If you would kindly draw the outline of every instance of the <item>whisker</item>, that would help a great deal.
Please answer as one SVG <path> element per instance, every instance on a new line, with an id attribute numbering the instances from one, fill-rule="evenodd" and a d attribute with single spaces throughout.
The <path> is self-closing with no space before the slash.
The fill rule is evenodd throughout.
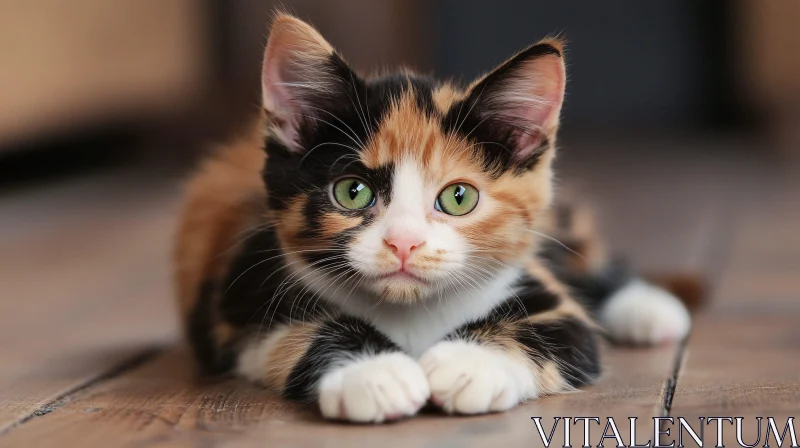
<path id="1" fill-rule="evenodd" d="M 353 86 L 353 90 L 356 96 L 356 98 L 358 105 L 358 109 L 362 112 L 358 115 L 358 110 L 356 110 L 358 116 L 361 121 L 364 128 L 365 134 L 369 134 L 368 128 L 366 121 L 366 116 L 364 116 L 364 111 L 361 105 L 360 99 L 358 94 L 358 90 L 356 87 L 352 71 L 350 74 L 351 85 Z M 350 98 L 351 103 L 354 101 Z"/>
<path id="2" fill-rule="evenodd" d="M 297 253 L 308 252 L 315 251 L 313 250 L 298 250 L 300 251 L 295 251 L 284 253 L 279 254 L 260 261 L 256 263 L 249 267 L 240 274 L 231 282 L 223 293 L 224 296 L 230 289 L 241 277 L 254 268 L 266 262 L 276 258 Z"/>
<path id="3" fill-rule="evenodd" d="M 309 274 L 319 274 L 323 276 L 326 276 L 331 273 L 339 271 L 341 269 L 345 269 L 345 273 L 349 268 L 349 264 L 345 261 L 337 264 L 316 269 L 315 271 Z M 295 297 L 290 308 L 290 323 L 294 316 L 294 309 L 296 304 L 302 301 L 307 293 L 312 290 L 310 283 L 305 285 Z M 324 285 L 329 285 L 336 279 L 327 279 Z M 313 300 L 317 292 L 312 292 L 311 300 Z M 303 280 L 301 277 L 298 282 Z M 308 307 L 304 307 L 305 310 Z"/>
<path id="4" fill-rule="evenodd" d="M 318 144 L 313 147 L 305 153 L 299 162 L 298 167 L 302 166 L 302 164 L 307 157 L 316 149 L 323 146 L 329 146 L 327 145 L 344 147 L 352 150 L 358 152 L 358 149 L 353 147 L 349 145 L 333 142 L 325 142 Z"/>
<path id="5" fill-rule="evenodd" d="M 352 136 L 337 126 L 327 121 L 317 117 L 300 113 L 294 113 L 295 115 L 299 115 L 309 119 L 322 122 L 330 126 L 339 131 L 344 135 L 350 139 L 357 147 L 361 147 L 361 144 Z"/>
<path id="6" fill-rule="evenodd" d="M 267 330 L 271 327 L 273 321 L 279 306 L 286 294 L 299 282 L 304 278 L 319 270 L 311 269 L 313 271 L 293 281 L 294 278 L 302 272 L 310 268 L 314 268 L 311 266 L 305 266 L 282 281 L 278 286 L 272 297 L 268 302 L 271 303 L 275 303 L 275 308 L 270 319 Z M 294 301 L 290 307 L 288 318 L 291 319 L 292 310 L 294 306 Z M 263 321 L 268 313 L 269 309 L 262 320 L 262 327 L 263 325 Z M 279 293 L 281 296 L 277 297 Z"/>
<path id="7" fill-rule="evenodd" d="M 276 289 L 276 291 L 273 295 L 272 299 L 268 300 L 257 309 L 250 318 L 251 320 L 265 305 L 269 305 L 264 315 L 268 314 L 273 302 L 275 297 L 280 291 L 281 287 L 284 283 L 286 281 L 292 278 L 293 275 L 314 265 L 322 262 L 335 259 L 341 257 L 340 254 L 339 256 L 331 257 L 316 262 L 302 268 L 294 274 L 292 274 L 281 282 Z M 289 267 L 294 264 L 301 262 L 303 260 L 297 260 L 297 261 L 283 265 L 278 269 L 272 272 L 261 284 L 258 291 L 261 291 L 264 285 L 269 279 L 278 272 Z M 278 306 L 276 303 L 276 311 Z M 262 321 L 263 324 L 263 318 Z"/>
<path id="8" fill-rule="evenodd" d="M 524 229 L 554 242 L 558 244 L 563 248 L 568 251 L 576 255 L 583 260 L 587 260 L 583 255 L 569 247 L 557 239 L 541 232 L 536 231 L 531 229 Z"/>
<path id="9" fill-rule="evenodd" d="M 355 131 L 344 121 L 340 118 L 334 114 L 324 109 L 312 106 L 307 106 L 307 107 L 321 111 L 326 113 L 336 119 L 346 127 L 348 128 L 354 137 L 358 139 L 359 143 L 359 147 L 364 147 L 364 142 L 360 139 Z"/>

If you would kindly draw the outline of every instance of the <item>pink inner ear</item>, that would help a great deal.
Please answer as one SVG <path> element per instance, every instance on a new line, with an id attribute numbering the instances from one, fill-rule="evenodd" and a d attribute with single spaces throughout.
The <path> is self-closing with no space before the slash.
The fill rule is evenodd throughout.
<path id="1" fill-rule="evenodd" d="M 544 140 L 543 134 L 538 130 L 531 130 L 531 131 L 520 134 L 517 142 L 518 148 L 515 152 L 514 159 L 519 160 L 523 160 L 529 157 L 536 149 L 540 147 Z"/>
<path id="2" fill-rule="evenodd" d="M 530 61 L 522 67 L 518 76 L 502 88 L 496 101 L 497 106 L 508 108 L 499 113 L 520 122 L 525 129 L 519 131 L 517 145 L 514 158 L 523 159 L 529 156 L 543 143 L 544 139 L 554 133 L 558 124 L 564 94 L 565 80 L 564 64 L 561 58 L 553 55 L 540 57 Z"/>
<path id="3" fill-rule="evenodd" d="M 267 54 L 262 70 L 262 90 L 264 107 L 269 110 L 275 111 L 284 109 L 288 102 L 289 95 L 287 89 L 283 86 L 279 84 L 282 80 L 281 71 L 279 66 L 280 62 L 279 58 L 272 54 Z"/>
<path id="4" fill-rule="evenodd" d="M 286 76 L 287 70 L 280 66 L 291 62 L 281 55 L 268 53 L 265 58 L 262 74 L 262 91 L 264 108 L 273 114 L 279 124 L 279 129 L 286 143 L 297 143 L 297 126 L 302 110 L 297 100 L 293 98 L 292 90 L 285 83 L 293 82 Z"/>
<path id="5" fill-rule="evenodd" d="M 303 115 L 313 115 L 310 110 L 310 102 L 315 90 L 324 93 L 330 90 L 330 82 L 327 61 L 333 50 L 317 31 L 307 24 L 295 18 L 280 14 L 273 23 L 265 52 L 262 74 L 263 107 L 274 117 L 276 136 L 297 151 L 298 125 L 304 120 Z"/>

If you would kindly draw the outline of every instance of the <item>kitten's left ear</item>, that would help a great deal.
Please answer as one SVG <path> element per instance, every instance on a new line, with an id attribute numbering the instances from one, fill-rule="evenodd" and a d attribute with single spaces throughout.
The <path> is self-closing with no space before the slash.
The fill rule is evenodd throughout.
<path id="1" fill-rule="evenodd" d="M 302 151 L 302 131 L 308 127 L 313 127 L 325 119 L 319 116 L 338 100 L 347 99 L 347 92 L 361 82 L 325 39 L 311 26 L 297 18 L 284 13 L 278 13 L 273 22 L 265 51 L 262 72 L 263 105 L 275 125 L 275 135 L 294 151 Z"/>
<path id="2" fill-rule="evenodd" d="M 560 111 L 563 103 L 565 87 L 565 66 L 563 58 L 563 43 L 558 40 L 546 40 L 532 46 L 517 54 L 473 85 L 468 95 L 466 105 L 473 108 L 481 123 L 485 123 L 501 133 L 514 153 L 513 158 L 515 162 L 522 163 L 536 157 L 543 144 L 553 141 L 558 127 Z"/>

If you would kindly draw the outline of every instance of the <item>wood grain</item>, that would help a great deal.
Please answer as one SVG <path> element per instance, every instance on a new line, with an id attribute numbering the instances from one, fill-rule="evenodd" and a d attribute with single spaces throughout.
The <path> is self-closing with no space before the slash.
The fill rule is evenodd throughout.
<path id="1" fill-rule="evenodd" d="M 800 215 L 800 204 L 795 196 L 798 185 L 795 177 L 773 177 L 762 182 L 760 200 L 741 204 L 737 212 L 726 264 L 712 309 L 695 321 L 684 370 L 680 376 L 671 413 L 697 423 L 697 418 L 722 415 L 744 417 L 744 442 L 753 443 L 757 436 L 757 416 L 764 417 L 761 437 L 766 433 L 766 417 L 775 417 L 781 432 L 789 416 L 796 416 L 800 408 L 800 330 L 797 325 L 800 314 L 800 282 L 797 274 L 800 270 L 800 240 L 797 236 L 797 219 Z M 723 423 L 723 440 L 726 445 L 736 445 L 735 429 L 730 423 Z M 713 423 L 707 430 L 707 444 L 716 443 L 716 427 Z"/>
<path id="2" fill-rule="evenodd" d="M 60 188 L 46 188 L 17 197 L 0 198 L 0 254 L 0 282 L 3 286 L 3 298 L 0 302 L 0 401 L 0 433 L 34 414 L 48 412 L 48 405 L 70 391 L 80 388 L 171 339 L 174 329 L 169 293 L 169 271 L 164 249 L 168 244 L 176 197 L 174 187 L 120 188 L 129 179 L 122 175 L 86 180 Z"/>
<path id="3" fill-rule="evenodd" d="M 705 426 L 705 440 L 708 447 L 716 442 L 716 424 L 702 425 L 698 423 L 700 417 L 737 416 L 744 418 L 743 432 L 746 443 L 753 443 L 758 432 L 756 417 L 765 418 L 760 433 L 764 438 L 768 417 L 774 417 L 781 432 L 789 416 L 797 417 L 800 400 L 800 330 L 797 326 L 798 314 L 765 315 L 757 316 L 744 313 L 736 315 L 706 315 L 695 322 L 696 329 L 690 343 L 685 367 L 680 376 L 671 412 L 673 416 L 686 418 L 696 428 Z M 723 442 L 729 446 L 737 446 L 735 429 L 731 423 L 723 423 Z M 685 446 L 697 446 L 695 442 Z"/>
<path id="4" fill-rule="evenodd" d="M 38 419 L 33 419 L 0 439 L 0 446 L 63 446 L 63 440 L 79 440 L 87 446 L 142 446 L 156 443 L 177 446 L 232 444 L 240 446 L 287 446 L 318 446 L 334 440 L 336 446 L 478 446 L 495 437 L 502 437 L 504 441 L 518 443 L 537 437 L 531 416 L 541 416 L 546 424 L 552 424 L 554 416 L 616 416 L 624 420 L 629 415 L 645 416 L 660 415 L 664 380 L 669 375 L 675 355 L 674 347 L 655 350 L 612 350 L 605 359 L 611 370 L 599 384 L 577 393 L 546 398 L 527 403 L 509 412 L 480 417 L 448 417 L 433 413 L 394 424 L 378 426 L 343 425 L 322 421 L 314 407 L 288 403 L 264 390 L 238 380 L 231 380 L 205 384 L 197 382 L 191 362 L 185 350 L 176 348 L 165 353 L 145 365 L 67 398 L 57 411 Z M 579 444 L 582 434 L 575 432 L 573 441 Z"/>

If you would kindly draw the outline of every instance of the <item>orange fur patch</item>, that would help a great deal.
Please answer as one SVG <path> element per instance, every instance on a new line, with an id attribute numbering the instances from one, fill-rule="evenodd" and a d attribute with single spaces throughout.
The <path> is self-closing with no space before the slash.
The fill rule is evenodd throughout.
<path id="1" fill-rule="evenodd" d="M 354 217 L 346 216 L 336 213 L 326 213 L 320 217 L 321 229 L 324 235 L 331 237 L 333 237 L 343 232 L 359 225 L 363 222 L 363 217 Z"/>
<path id="2" fill-rule="evenodd" d="M 184 317 L 192 310 L 198 295 L 200 284 L 208 278 L 218 278 L 225 273 L 229 261 L 236 252 L 236 248 L 251 228 L 263 225 L 262 216 L 265 193 L 260 174 L 265 159 L 262 149 L 261 119 L 248 135 L 221 150 L 216 156 L 207 160 L 187 185 L 187 199 L 181 215 L 174 252 L 175 268 L 175 278 L 179 307 Z"/>
<path id="3" fill-rule="evenodd" d="M 285 332 L 275 333 L 279 338 L 269 349 L 266 358 L 263 383 L 275 391 L 283 391 L 287 380 L 296 365 L 307 351 L 312 340 L 319 330 L 319 324 L 307 322 L 291 325 Z"/>
<path id="4" fill-rule="evenodd" d="M 463 91 L 457 90 L 451 83 L 445 83 L 434 91 L 432 96 L 434 104 L 439 111 L 444 114 L 448 112 L 453 104 L 464 99 L 465 95 Z"/>
<path id="5" fill-rule="evenodd" d="M 594 320 L 578 302 L 574 299 L 565 285 L 559 281 L 551 271 L 543 265 L 541 261 L 531 258 L 525 264 L 525 268 L 531 276 L 539 280 L 545 287 L 550 292 L 559 297 L 559 303 L 557 307 L 548 311 L 530 316 L 527 320 L 535 323 L 556 321 L 567 318 L 574 318 L 582 322 L 591 328 L 600 329 Z"/>
<path id="6" fill-rule="evenodd" d="M 277 235 L 284 249 L 291 250 L 296 250 L 300 247 L 305 247 L 305 242 L 298 239 L 297 236 L 306 226 L 306 220 L 304 214 L 304 210 L 308 199 L 304 196 L 299 196 L 286 210 L 282 212 L 276 226 Z"/>
<path id="7" fill-rule="evenodd" d="M 369 168 L 374 169 L 402 159 L 407 156 L 424 162 L 427 166 L 428 159 L 436 152 L 441 152 L 447 140 L 437 120 L 428 117 L 418 108 L 413 89 L 409 88 L 400 98 L 395 98 L 386 116 L 382 122 L 380 128 L 360 154 L 361 161 Z"/>

